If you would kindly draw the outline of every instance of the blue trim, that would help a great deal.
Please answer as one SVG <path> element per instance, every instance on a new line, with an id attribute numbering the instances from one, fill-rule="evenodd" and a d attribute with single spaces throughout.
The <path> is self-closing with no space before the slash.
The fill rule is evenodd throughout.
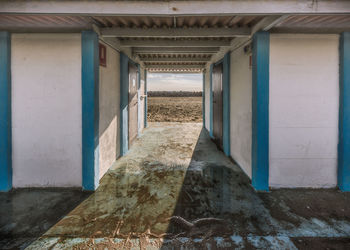
<path id="1" fill-rule="evenodd" d="M 255 189 L 259 191 L 269 191 L 269 56 L 270 36 L 268 32 L 257 32 L 253 37 L 253 54 L 252 61 L 253 65 L 252 70 L 252 184 Z"/>
<path id="2" fill-rule="evenodd" d="M 83 31 L 82 34 L 82 185 L 84 190 L 96 190 L 99 183 L 99 62 L 98 39 L 98 35 L 92 31 Z"/>
<path id="3" fill-rule="evenodd" d="M 11 34 L 8 32 L 0 32 L 0 191 L 4 192 L 9 191 L 12 187 L 12 139 L 11 116 L 11 69 L 10 71 L 11 63 Z"/>
<path id="4" fill-rule="evenodd" d="M 202 79 L 203 77 L 202 81 L 203 79 L 202 90 L 202 116 L 203 124 L 203 128 L 205 128 L 205 72 L 203 72 Z"/>
<path id="5" fill-rule="evenodd" d="M 147 70 L 144 70 L 144 75 L 145 81 L 144 79 L 145 84 L 145 88 L 144 93 L 145 97 L 144 106 L 144 127 L 146 128 L 148 126 L 147 123 L 147 109 L 148 107 L 147 100 L 148 102 L 147 98 L 148 100 L 147 91 Z"/>
<path id="6" fill-rule="evenodd" d="M 214 64 L 211 64 L 210 67 L 210 77 L 209 81 L 210 85 L 209 100 L 209 117 L 210 121 L 209 132 L 210 137 L 213 138 L 213 95 L 212 82 L 212 78 L 213 68 Z"/>
<path id="7" fill-rule="evenodd" d="M 129 83 L 129 73 L 128 67 L 129 59 L 124 53 L 120 53 L 120 155 L 122 156 L 126 154 L 128 150 L 128 103 Z"/>
<path id="8" fill-rule="evenodd" d="M 210 66 L 210 135 L 213 139 L 213 97 L 212 80 L 213 66 L 215 65 L 222 64 L 223 66 L 222 85 L 223 91 L 223 145 L 223 149 L 224 153 L 228 156 L 230 155 L 230 53 L 228 51 L 222 59 L 216 62 Z"/>
<path id="9" fill-rule="evenodd" d="M 140 65 L 128 58 L 128 56 L 121 52 L 120 55 L 120 156 L 125 155 L 128 151 L 129 147 L 128 140 L 128 119 L 129 85 L 129 63 L 134 64 L 138 69 L 138 79 L 139 77 L 138 83 L 140 87 Z M 139 120 L 139 113 L 138 118 Z"/>
<path id="10" fill-rule="evenodd" d="M 137 76 L 138 86 L 137 90 L 138 96 L 138 109 L 137 111 L 138 115 L 138 119 L 137 123 L 138 125 L 138 129 L 137 133 L 139 137 L 140 136 L 141 126 L 141 104 L 140 100 L 141 84 L 141 68 L 139 64 L 137 64 Z"/>
<path id="11" fill-rule="evenodd" d="M 340 37 L 339 51 L 340 61 L 340 68 L 339 81 L 340 87 L 339 110 L 339 133 L 338 156 L 338 186 L 341 191 L 350 191 L 350 126 L 350 32 L 343 32 Z"/>
<path id="12" fill-rule="evenodd" d="M 140 89 L 141 85 L 141 68 L 139 64 L 137 64 L 138 72 L 138 89 Z"/>
<path id="13" fill-rule="evenodd" d="M 224 153 L 228 156 L 230 155 L 230 52 L 226 53 L 222 61 L 223 65 L 223 77 L 222 81 L 223 93 L 223 149 Z"/>

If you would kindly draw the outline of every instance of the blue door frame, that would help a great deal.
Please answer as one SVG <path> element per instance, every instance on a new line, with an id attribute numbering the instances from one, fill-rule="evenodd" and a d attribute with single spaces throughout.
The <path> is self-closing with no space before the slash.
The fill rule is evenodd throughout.
<path id="1" fill-rule="evenodd" d="M 209 85 L 209 134 L 212 139 L 213 137 L 213 97 L 212 84 L 212 80 L 213 68 L 214 64 L 211 64 L 210 66 L 209 83 L 210 87 Z"/>
<path id="2" fill-rule="evenodd" d="M 205 70 L 202 74 L 202 116 L 203 124 L 203 128 L 205 128 L 205 72 L 206 74 Z"/>
<path id="3" fill-rule="evenodd" d="M 213 99 L 212 78 L 213 66 L 222 63 L 223 65 L 223 77 L 222 81 L 223 95 L 223 149 L 224 153 L 228 156 L 230 155 L 230 52 L 225 54 L 225 55 L 222 59 L 215 63 L 210 65 L 210 130 L 209 132 L 211 137 L 213 138 Z"/>
<path id="4" fill-rule="evenodd" d="M 132 61 L 128 56 L 123 53 L 120 53 L 120 154 L 121 156 L 125 155 L 128 151 L 129 147 L 128 138 L 128 113 L 129 79 L 129 71 L 128 66 L 130 62 L 138 67 L 138 88 L 140 88 L 140 82 L 141 78 L 140 71 L 140 65 Z"/>
<path id="5" fill-rule="evenodd" d="M 147 128 L 147 110 L 148 104 L 147 87 L 147 71 L 145 68 L 144 73 L 144 79 L 145 77 L 144 81 L 145 87 L 144 85 L 145 90 L 144 88 L 144 93 L 145 97 L 144 98 L 144 127 Z"/>

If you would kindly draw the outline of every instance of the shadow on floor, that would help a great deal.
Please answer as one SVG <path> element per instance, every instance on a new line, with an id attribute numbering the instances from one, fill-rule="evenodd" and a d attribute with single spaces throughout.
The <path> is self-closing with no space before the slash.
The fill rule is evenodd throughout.
<path id="1" fill-rule="evenodd" d="M 6 193 L 0 193 L 0 249 L 23 249 L 44 234 L 49 228 L 53 226 L 61 219 L 71 211 L 91 194 L 75 189 L 37 189 L 31 188 L 29 189 L 16 189 Z"/>
<path id="2" fill-rule="evenodd" d="M 246 218 L 244 211 L 254 210 L 258 208 L 251 200 L 255 198 L 255 193 L 251 188 L 249 180 L 245 174 L 234 166 L 228 159 L 210 140 L 207 132 L 203 128 L 194 150 L 191 161 L 187 170 L 185 176 L 167 232 L 172 237 L 201 237 L 228 236 L 240 229 L 245 228 Z M 259 235 L 263 232 L 257 226 Z"/>
<path id="3" fill-rule="evenodd" d="M 197 248 L 218 247 L 221 243 L 221 248 L 249 248 L 253 249 L 260 248 L 291 249 L 323 249 L 332 245 L 345 249 L 350 246 L 349 230 L 350 214 L 350 194 L 342 193 L 334 189 L 282 189 L 259 193 L 254 191 L 247 176 L 234 164 L 227 162 L 221 151 L 213 149 L 214 144 L 210 140 L 208 133 L 203 129 L 193 152 L 192 159 L 186 172 L 182 187 L 177 200 L 175 209 L 168 226 L 167 235 L 170 240 L 163 243 L 162 249 L 170 249 L 175 246 L 187 249 Z"/>

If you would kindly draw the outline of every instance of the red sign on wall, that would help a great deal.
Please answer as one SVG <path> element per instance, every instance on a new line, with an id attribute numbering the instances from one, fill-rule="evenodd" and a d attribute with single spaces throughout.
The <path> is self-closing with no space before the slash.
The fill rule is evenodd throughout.
<path id="1" fill-rule="evenodd" d="M 99 46 L 99 56 L 100 66 L 102 66 L 106 67 L 106 46 L 100 43 Z"/>

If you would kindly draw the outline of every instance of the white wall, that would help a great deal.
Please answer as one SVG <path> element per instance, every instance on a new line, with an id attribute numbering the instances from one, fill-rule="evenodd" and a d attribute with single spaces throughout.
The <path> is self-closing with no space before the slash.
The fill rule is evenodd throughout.
<path id="1" fill-rule="evenodd" d="M 12 97 L 13 169 L 13 187 L 82 186 L 82 179 L 81 96 L 81 34 L 12 34 L 12 41 L 11 59 L 12 77 Z"/>
<path id="2" fill-rule="evenodd" d="M 243 48 L 239 48 L 231 53 L 230 84 L 230 124 L 231 156 L 239 165 L 250 178 L 252 174 L 251 163 L 251 153 L 252 131 L 252 70 L 249 64 L 249 59 L 250 55 L 244 53 Z"/>
<path id="3" fill-rule="evenodd" d="M 106 67 L 100 65 L 99 86 L 99 106 L 100 110 L 99 133 L 99 147 L 100 151 L 99 166 L 99 177 L 101 178 L 120 154 L 120 142 L 119 138 L 120 128 L 120 53 L 105 44 L 107 49 L 106 54 Z"/>
<path id="4" fill-rule="evenodd" d="M 205 79 L 205 127 L 209 132 L 210 128 L 210 71 L 209 67 L 206 68 Z"/>
<path id="5" fill-rule="evenodd" d="M 270 148 L 270 167 L 269 182 L 271 187 L 332 187 L 336 185 L 337 159 L 339 90 L 338 75 L 338 35 L 330 35 L 272 34 L 270 40 Z"/>

